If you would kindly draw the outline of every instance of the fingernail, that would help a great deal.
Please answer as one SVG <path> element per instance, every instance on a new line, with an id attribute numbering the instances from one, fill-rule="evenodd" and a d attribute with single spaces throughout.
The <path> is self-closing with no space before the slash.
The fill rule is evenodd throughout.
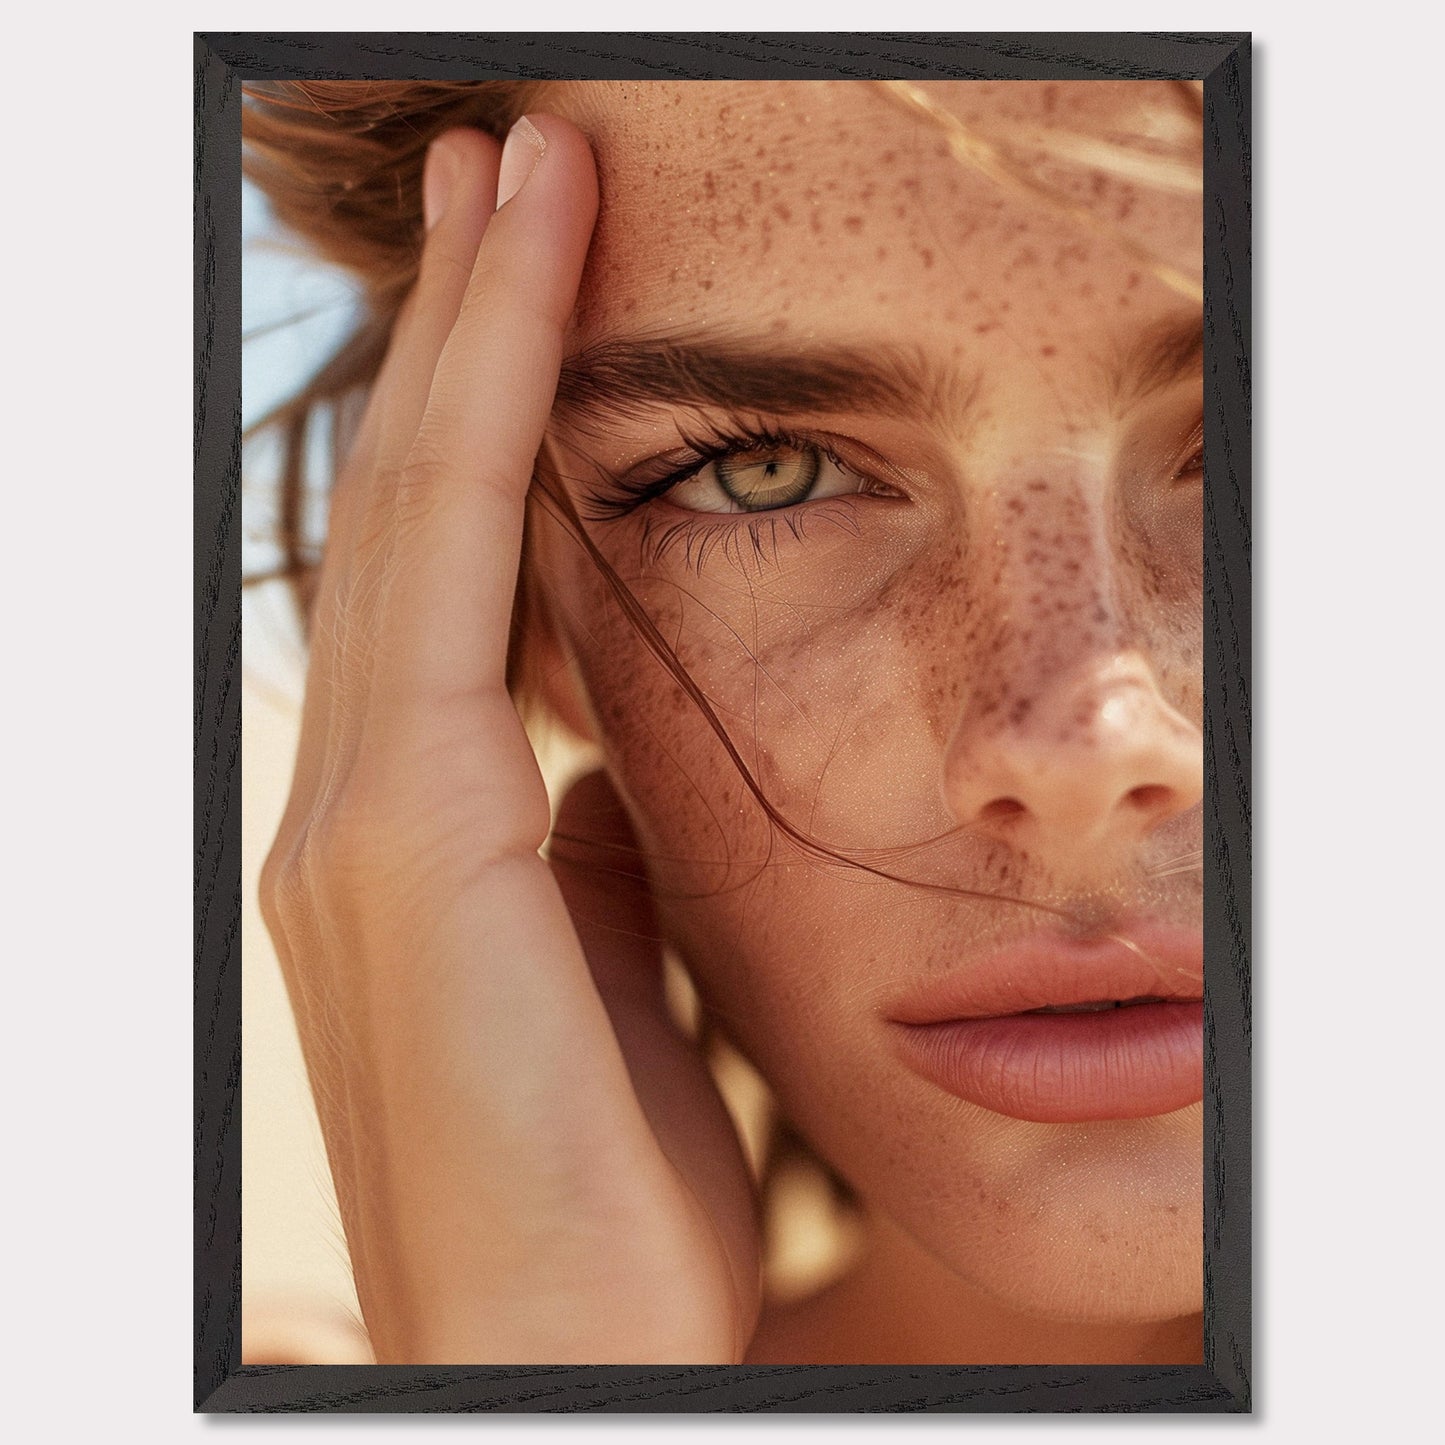
<path id="1" fill-rule="evenodd" d="M 546 149 L 546 142 L 540 131 L 524 116 L 513 125 L 504 144 L 498 175 L 497 203 L 498 209 L 515 196 L 532 173 Z"/>
<path id="2" fill-rule="evenodd" d="M 454 147 L 440 140 L 432 143 L 428 150 L 424 166 L 423 183 L 423 203 L 425 228 L 429 233 L 444 215 L 461 169 L 461 159 Z"/>

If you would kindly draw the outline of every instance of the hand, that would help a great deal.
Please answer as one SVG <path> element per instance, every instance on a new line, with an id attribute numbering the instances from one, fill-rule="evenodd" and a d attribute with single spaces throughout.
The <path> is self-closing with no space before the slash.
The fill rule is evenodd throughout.
<path id="1" fill-rule="evenodd" d="M 585 139 L 565 120 L 535 117 L 544 150 L 514 131 L 506 152 L 479 131 L 453 130 L 433 144 L 425 179 L 429 229 L 416 290 L 403 309 L 335 498 L 319 590 L 298 758 L 290 800 L 262 877 L 262 905 L 289 988 L 336 1187 L 363 1314 L 379 1363 L 726 1363 L 741 1360 L 758 1318 L 758 1248 L 750 1185 L 738 1142 L 699 1055 L 667 1019 L 652 909 L 620 805 L 599 774 L 569 795 L 560 832 L 596 843 L 559 848 L 552 867 L 538 854 L 550 828 L 547 792 L 503 679 L 527 488 L 551 404 L 597 203 L 595 171 Z M 612 872 L 586 866 L 597 858 L 630 860 Z"/>

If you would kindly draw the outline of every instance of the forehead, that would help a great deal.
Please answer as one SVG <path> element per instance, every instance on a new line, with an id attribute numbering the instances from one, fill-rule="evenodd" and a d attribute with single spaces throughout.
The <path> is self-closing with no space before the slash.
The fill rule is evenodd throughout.
<path id="1" fill-rule="evenodd" d="M 1164 82 L 932 82 L 910 88 L 932 115 L 871 81 L 729 82 L 567 82 L 546 104 L 580 123 L 598 154 L 601 210 L 577 316 L 583 340 L 643 330 L 736 326 L 825 337 L 889 329 L 925 343 L 1006 331 L 1034 351 L 1107 326 L 1126 332 L 1190 303 L 1160 275 L 1199 282 L 1201 220 L 1198 103 L 1185 86 Z"/>

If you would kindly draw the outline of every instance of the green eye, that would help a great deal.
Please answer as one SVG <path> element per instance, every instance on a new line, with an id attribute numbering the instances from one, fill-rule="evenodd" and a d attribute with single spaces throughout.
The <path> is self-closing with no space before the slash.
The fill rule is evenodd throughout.
<path id="1" fill-rule="evenodd" d="M 756 513 L 786 508 L 810 501 L 859 493 L 865 486 L 864 478 L 839 462 L 827 448 L 804 441 L 761 440 L 721 453 L 661 494 L 671 503 L 685 510 L 714 513 Z"/>
<path id="2" fill-rule="evenodd" d="M 784 446 L 717 459 L 714 463 L 718 483 L 725 494 L 742 508 L 749 511 L 767 510 L 792 505 L 805 499 L 813 488 L 821 469 L 822 457 L 817 448 Z"/>

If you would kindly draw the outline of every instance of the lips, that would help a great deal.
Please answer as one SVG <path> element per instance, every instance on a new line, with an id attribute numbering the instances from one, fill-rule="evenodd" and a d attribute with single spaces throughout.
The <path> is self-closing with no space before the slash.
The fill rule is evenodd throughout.
<path id="1" fill-rule="evenodd" d="M 902 1061 L 927 1080 L 962 1099 L 1007 1116 L 1038 1122 L 1073 1122 L 1146 1117 L 1174 1111 L 1202 1099 L 1202 941 L 1198 932 L 1141 925 L 1120 928 L 1110 937 L 1078 939 L 1048 932 L 1031 936 L 905 998 L 890 1012 L 889 1026 Z"/>

